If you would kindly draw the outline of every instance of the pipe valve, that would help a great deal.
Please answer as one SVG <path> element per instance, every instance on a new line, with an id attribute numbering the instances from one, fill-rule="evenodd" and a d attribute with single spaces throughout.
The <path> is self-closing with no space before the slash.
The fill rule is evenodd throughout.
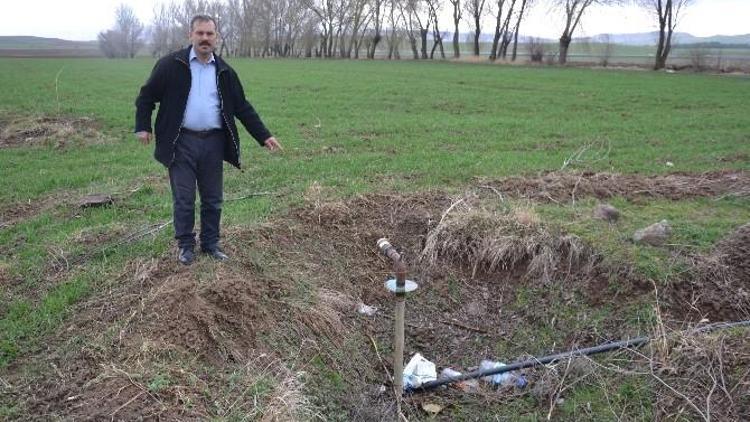
<path id="1" fill-rule="evenodd" d="M 403 261 L 401 256 L 387 238 L 381 238 L 376 242 L 377 246 L 381 253 L 392 261 L 394 266 L 394 271 L 396 278 L 386 281 L 385 286 L 389 291 L 398 295 L 403 295 L 415 291 L 418 287 L 417 283 L 411 280 L 406 280 L 406 266 Z"/>

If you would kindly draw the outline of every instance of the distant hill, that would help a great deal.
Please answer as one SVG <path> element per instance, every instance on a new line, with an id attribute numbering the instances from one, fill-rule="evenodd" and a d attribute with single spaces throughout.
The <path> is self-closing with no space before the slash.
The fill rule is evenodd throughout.
<path id="1" fill-rule="evenodd" d="M 97 41 L 73 41 L 56 38 L 49 38 L 30 36 L 0 36 L 0 57 L 97 57 L 101 56 Z"/>
<path id="2" fill-rule="evenodd" d="M 617 44 L 636 46 L 655 46 L 659 35 L 657 31 L 653 32 L 614 34 L 601 34 L 589 37 L 579 37 L 574 39 L 574 42 L 594 42 L 604 40 L 608 35 L 610 42 Z M 702 44 L 725 45 L 729 46 L 746 45 L 750 48 L 750 34 L 730 36 L 724 35 L 718 35 L 707 37 L 698 37 L 688 33 L 680 32 L 676 32 L 673 36 L 673 43 L 677 45 L 682 44 Z M 553 39 L 538 37 L 526 34 L 519 36 L 519 42 L 525 43 L 532 38 L 536 38 L 546 43 L 557 43 L 558 39 Z M 480 43 L 491 43 L 493 39 L 493 34 L 483 32 L 480 36 Z M 460 42 L 472 42 L 474 33 L 460 33 Z M 452 40 L 453 32 L 444 32 L 443 43 L 450 43 Z M 429 40 L 433 37 L 428 36 Z"/>
<path id="3" fill-rule="evenodd" d="M 750 48 L 750 34 L 730 36 L 724 35 L 720 35 L 705 37 L 699 37 L 683 32 L 675 32 L 673 35 L 673 44 L 709 44 L 732 45 L 739 45 L 746 44 Z M 591 41 L 595 41 L 604 39 L 608 36 L 612 43 L 626 45 L 643 45 L 648 46 L 655 45 L 658 40 L 659 33 L 655 31 L 654 32 L 619 34 L 601 34 L 591 37 L 579 38 L 575 41 L 580 41 L 584 40 Z"/>

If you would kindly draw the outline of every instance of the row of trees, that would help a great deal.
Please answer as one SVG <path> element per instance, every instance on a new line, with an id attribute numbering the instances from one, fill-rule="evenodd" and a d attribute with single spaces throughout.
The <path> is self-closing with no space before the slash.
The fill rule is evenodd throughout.
<path id="1" fill-rule="evenodd" d="M 453 57 L 460 57 L 459 25 L 464 16 L 470 16 L 474 26 L 474 55 L 480 55 L 481 20 L 488 14 L 496 16 L 497 23 L 490 58 L 506 57 L 511 40 L 517 47 L 518 35 L 524 15 L 534 0 L 387 0 L 184 0 L 179 3 L 174 1 L 156 8 L 152 25 L 152 54 L 159 56 L 184 43 L 191 16 L 198 13 L 207 13 L 217 18 L 223 41 L 220 53 L 244 56 L 288 56 L 356 58 L 363 57 L 372 58 L 381 50 L 389 59 L 400 58 L 401 48 L 407 45 L 413 59 L 446 58 L 444 42 L 447 32 L 441 29 L 439 17 L 445 8 L 452 7 L 454 20 L 453 43 Z"/>
<path id="2" fill-rule="evenodd" d="M 149 33 L 151 54 L 161 56 L 184 45 L 192 16 L 199 14 L 209 14 L 217 19 L 219 33 L 223 36 L 218 54 L 260 57 L 307 57 L 374 58 L 380 50 L 389 59 L 400 59 L 402 47 L 407 45 L 413 59 L 446 58 L 443 41 L 448 35 L 438 17 L 449 11 L 452 17 L 452 57 L 460 57 L 459 26 L 463 20 L 472 28 L 473 55 L 480 56 L 481 49 L 482 22 L 487 15 L 493 18 L 494 28 L 489 60 L 504 59 L 516 60 L 521 27 L 531 7 L 548 5 L 563 18 L 564 28 L 559 40 L 558 62 L 562 64 L 567 62 L 569 46 L 585 12 L 595 5 L 611 5 L 633 2 L 652 11 L 658 20 L 659 36 L 655 68 L 664 68 L 671 48 L 671 39 L 681 13 L 692 0 L 180 0 L 173 0 L 155 7 Z M 107 57 L 132 57 L 143 44 L 144 28 L 128 5 L 117 8 L 115 28 L 99 33 L 100 46 Z"/>

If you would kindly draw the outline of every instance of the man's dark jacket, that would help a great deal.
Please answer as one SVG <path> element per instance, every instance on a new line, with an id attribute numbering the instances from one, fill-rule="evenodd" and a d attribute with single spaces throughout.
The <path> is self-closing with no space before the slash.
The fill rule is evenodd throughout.
<path id="1" fill-rule="evenodd" d="M 191 72 L 189 64 L 190 47 L 161 58 L 156 64 L 148 80 L 142 87 L 136 101 L 136 121 L 135 132 L 145 131 L 154 133 L 155 137 L 155 158 L 168 168 L 174 160 L 176 142 L 179 136 L 191 85 Z M 224 148 L 224 160 L 240 169 L 240 147 L 238 133 L 234 118 L 238 118 L 253 137 L 262 145 L 271 135 L 252 106 L 246 99 L 243 88 L 235 71 L 221 57 L 215 56 L 216 73 L 223 129 L 227 136 Z M 155 122 L 155 134 L 151 127 L 151 116 L 156 102 L 160 103 Z"/>

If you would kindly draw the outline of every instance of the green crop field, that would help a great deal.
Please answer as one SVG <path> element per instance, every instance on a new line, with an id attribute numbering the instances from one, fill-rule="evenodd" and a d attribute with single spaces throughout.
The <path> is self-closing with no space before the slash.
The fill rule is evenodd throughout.
<path id="1" fill-rule="evenodd" d="M 377 255 L 372 237 L 379 232 L 401 242 L 422 287 L 408 304 L 407 353 L 420 352 L 438 364 L 468 370 L 486 357 L 508 362 L 522 355 L 539 356 L 650 332 L 655 327 L 680 330 L 701 320 L 747 319 L 747 280 L 734 284 L 704 286 L 715 291 L 715 307 L 688 309 L 681 288 L 704 276 L 692 266 L 716 256 L 716 245 L 750 221 L 750 77 L 416 61 L 231 60 L 252 102 L 285 150 L 272 156 L 242 132 L 242 171 L 225 167 L 224 243 L 235 259 L 223 265 L 202 260 L 188 269 L 177 266 L 171 232 L 171 198 L 165 169 L 133 137 L 134 98 L 153 65 L 153 60 L 55 59 L 0 59 L 0 258 L 0 418 L 125 418 L 156 414 L 179 419 L 243 420 L 264 418 L 363 420 L 394 414 L 392 393 L 378 393 L 379 385 L 389 385 L 383 367 L 390 367 L 391 299 L 380 288 L 390 269 Z M 431 417 L 421 405 L 439 403 L 444 420 L 526 419 L 591 420 L 697 417 L 713 411 L 683 372 L 668 373 L 667 365 L 689 364 L 688 348 L 721 343 L 724 355 L 705 354 L 706 360 L 729 359 L 723 392 L 713 398 L 727 417 L 747 418 L 747 329 L 682 340 L 681 355 L 663 351 L 664 371 L 652 376 L 642 355 L 622 353 L 578 365 L 533 371 L 527 390 L 464 392 L 448 390 L 405 398 L 404 413 L 411 421 Z M 429 231 L 461 197 L 464 211 L 484 210 L 490 215 L 526 215 L 537 226 L 578 237 L 597 262 L 596 283 L 553 274 L 551 284 L 488 269 L 475 278 L 460 261 L 439 275 L 418 260 Z M 635 230 L 665 219 L 672 225 L 672 238 L 663 246 L 640 245 L 629 240 Z M 493 317 L 461 319 L 467 303 L 475 303 L 480 290 L 501 296 L 501 313 L 484 294 L 482 308 Z M 619 208 L 620 222 L 609 224 L 591 218 L 592 209 L 603 201 Z M 201 341 L 172 338 L 193 320 L 212 349 L 200 348 Z M 90 194 L 110 194 L 113 205 L 81 208 L 78 201 Z M 255 280 L 226 297 L 214 291 L 222 280 Z M 188 317 L 172 299 L 182 291 L 201 312 Z M 357 300 L 379 306 L 379 315 L 370 319 L 356 313 Z M 439 320 L 460 320 L 457 331 L 441 331 Z M 596 185 L 607 174 L 606 196 Z M 203 322 L 199 315 L 214 315 L 214 323 Z M 476 327 L 496 319 L 501 326 Z M 220 325 L 236 317 L 244 323 Z M 747 257 L 735 267 L 748 269 Z"/>

